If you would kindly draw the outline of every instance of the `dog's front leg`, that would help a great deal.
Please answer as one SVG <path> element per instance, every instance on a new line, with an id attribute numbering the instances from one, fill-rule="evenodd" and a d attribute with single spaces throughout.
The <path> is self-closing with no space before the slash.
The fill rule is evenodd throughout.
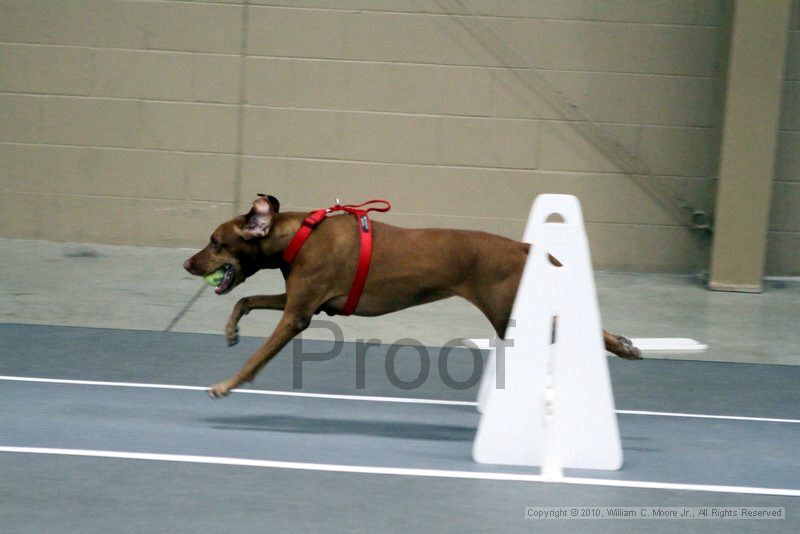
<path id="1" fill-rule="evenodd" d="M 246 381 L 252 380 L 257 372 L 293 338 L 308 327 L 312 314 L 286 310 L 271 336 L 245 363 L 240 370 L 234 377 L 216 384 L 208 389 L 209 396 L 215 399 L 228 395 L 230 391 Z"/>
<path id="2" fill-rule="evenodd" d="M 285 293 L 278 295 L 256 295 L 239 299 L 234 307 L 225 329 L 225 333 L 228 346 L 232 346 L 237 344 L 239 340 L 239 331 L 238 324 L 241 318 L 246 315 L 251 311 L 257 309 L 284 310 L 286 305 L 287 297 Z"/>

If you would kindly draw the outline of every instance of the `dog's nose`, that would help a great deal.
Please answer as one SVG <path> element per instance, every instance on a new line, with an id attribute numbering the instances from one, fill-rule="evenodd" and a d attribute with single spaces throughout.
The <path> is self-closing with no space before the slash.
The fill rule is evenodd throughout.
<path id="1" fill-rule="evenodd" d="M 191 258 L 188 258 L 183 264 L 184 269 L 190 273 L 190 274 L 194 274 L 192 271 L 192 263 Z"/>

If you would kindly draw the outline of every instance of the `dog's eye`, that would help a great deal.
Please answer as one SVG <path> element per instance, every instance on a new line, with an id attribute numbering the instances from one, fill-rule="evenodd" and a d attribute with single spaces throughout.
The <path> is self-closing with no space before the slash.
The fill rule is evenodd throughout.
<path id="1" fill-rule="evenodd" d="M 222 244 L 220 241 L 213 237 L 210 238 L 210 243 L 213 248 L 217 251 L 221 250 L 222 248 Z"/>

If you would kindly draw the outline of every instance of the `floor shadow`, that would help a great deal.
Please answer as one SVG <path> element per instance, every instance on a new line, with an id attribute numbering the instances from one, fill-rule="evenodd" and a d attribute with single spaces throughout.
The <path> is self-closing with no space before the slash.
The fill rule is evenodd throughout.
<path id="1" fill-rule="evenodd" d="M 205 419 L 204 422 L 211 424 L 213 429 L 295 433 L 306 434 L 330 434 L 353 435 L 439 441 L 473 441 L 476 429 L 472 427 L 390 421 L 369 421 L 346 419 L 336 419 L 277 415 L 258 415 L 252 416 L 213 418 Z"/>

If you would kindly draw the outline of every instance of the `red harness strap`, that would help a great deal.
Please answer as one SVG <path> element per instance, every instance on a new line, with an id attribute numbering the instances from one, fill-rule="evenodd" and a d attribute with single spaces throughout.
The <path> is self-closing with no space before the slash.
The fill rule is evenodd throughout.
<path id="1" fill-rule="evenodd" d="M 358 205 L 341 205 L 337 204 L 326 209 L 315 210 L 308 215 L 282 255 L 284 270 L 287 270 L 307 239 L 315 228 L 324 221 L 328 214 L 337 211 L 343 211 L 354 215 L 358 223 L 360 232 L 360 254 L 356 274 L 341 315 L 350 315 L 355 311 L 364 288 L 371 261 L 372 247 L 372 228 L 368 213 L 370 211 L 386 212 L 392 207 L 387 200 L 372 200 Z M 383 207 L 370 207 L 366 209 L 358 209 L 373 203 L 384 203 Z"/>

